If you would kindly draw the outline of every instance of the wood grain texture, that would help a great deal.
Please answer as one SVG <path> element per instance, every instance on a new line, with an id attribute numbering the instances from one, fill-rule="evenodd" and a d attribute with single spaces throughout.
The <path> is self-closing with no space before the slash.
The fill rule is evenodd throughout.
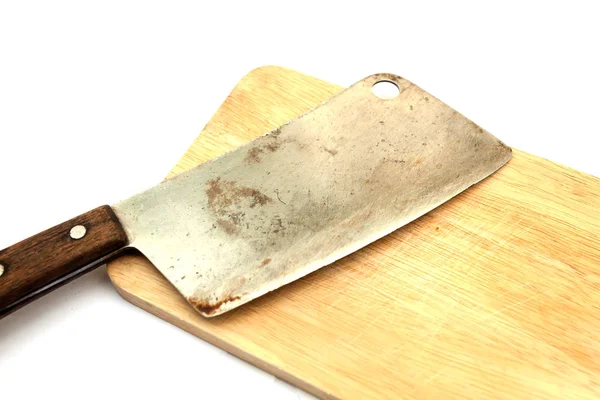
<path id="1" fill-rule="evenodd" d="M 0 263 L 4 271 L 0 278 L 0 318 L 7 315 L 22 306 L 56 288 L 58 282 L 70 275 L 127 245 L 127 237 L 110 206 L 102 206 L 81 215 L 22 241 L 6 249 L 0 251 Z M 70 237 L 70 229 L 80 224 L 86 228 L 86 235 L 76 240 Z"/>
<path id="2" fill-rule="evenodd" d="M 200 317 L 144 257 L 129 255 L 111 262 L 107 271 L 122 297 L 154 314 L 318 396 L 344 398 L 449 398 L 562 399 L 600 398 L 600 179 L 516 150 L 512 160 L 497 173 L 423 217 L 342 260 L 213 320 Z M 338 92 L 340 88 L 293 71 L 275 67 L 265 67 L 251 72 L 239 83 L 171 174 L 176 174 L 231 149 L 299 115 Z"/>

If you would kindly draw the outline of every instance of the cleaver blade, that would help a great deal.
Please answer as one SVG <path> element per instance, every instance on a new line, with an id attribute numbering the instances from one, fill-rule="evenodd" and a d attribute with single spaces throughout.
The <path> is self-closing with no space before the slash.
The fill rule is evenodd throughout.
<path id="1" fill-rule="evenodd" d="M 299 278 L 339 259 L 390 233 L 436 207 L 492 173 L 509 160 L 512 151 L 489 133 L 407 80 L 388 74 L 378 74 L 363 80 L 308 113 L 253 141 L 115 206 L 115 211 L 132 242 L 203 316 L 218 315 Z M 380 99 L 370 90 L 379 81 L 393 82 L 401 92 L 395 99 Z"/>
<path id="2" fill-rule="evenodd" d="M 511 159 L 511 149 L 485 130 L 411 82 L 393 74 L 376 74 L 362 80 L 300 117 L 234 150 L 185 172 L 113 206 L 115 219 L 126 235 L 126 246 L 140 250 L 199 313 L 206 317 L 219 315 L 302 277 L 363 247 L 423 215 L 496 171 Z M 392 82 L 400 91 L 395 98 L 381 99 L 371 89 L 379 82 Z"/>

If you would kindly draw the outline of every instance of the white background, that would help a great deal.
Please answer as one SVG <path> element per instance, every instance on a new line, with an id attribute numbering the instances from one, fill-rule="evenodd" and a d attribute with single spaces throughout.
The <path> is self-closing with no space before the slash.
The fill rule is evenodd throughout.
<path id="1" fill-rule="evenodd" d="M 447 103 L 513 147 L 525 150 L 598 176 L 600 172 L 597 143 L 600 82 L 600 25 L 594 1 L 449 2 L 325 2 L 244 2 L 56 1 L 1 1 L 0 10 L 0 248 L 99 205 L 112 203 L 162 180 L 240 78 L 252 69 L 267 64 L 286 66 L 345 87 L 375 72 L 391 72 L 404 76 Z M 298 398 L 304 393 L 127 303 L 115 293 L 103 267 L 0 321 L 0 396 L 5 399 L 58 397 L 64 399 L 95 398 Z"/>

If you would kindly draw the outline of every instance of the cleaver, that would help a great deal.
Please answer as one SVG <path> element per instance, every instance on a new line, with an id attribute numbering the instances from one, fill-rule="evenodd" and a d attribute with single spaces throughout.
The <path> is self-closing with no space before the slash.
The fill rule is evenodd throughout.
<path id="1" fill-rule="evenodd" d="M 99 207 L 0 251 L 0 317 L 4 317 L 20 307 L 88 271 L 127 248 L 134 248 L 142 252 L 192 306 L 204 317 L 217 316 L 306 275 L 359 249 L 414 220 L 495 172 L 511 159 L 511 149 L 485 130 L 411 82 L 393 74 L 375 74 L 364 79 L 308 112 L 238 148 L 112 206 Z M 373 89 L 384 82 L 396 88 L 395 96 L 378 96 Z"/>

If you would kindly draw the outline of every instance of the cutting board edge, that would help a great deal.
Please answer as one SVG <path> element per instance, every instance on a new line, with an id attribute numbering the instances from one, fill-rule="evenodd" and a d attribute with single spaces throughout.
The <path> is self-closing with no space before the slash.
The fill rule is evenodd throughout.
<path id="1" fill-rule="evenodd" d="M 133 305 L 181 329 L 194 336 L 199 338 L 256 367 L 272 375 L 321 399 L 338 399 L 335 396 L 322 390 L 317 387 L 270 363 L 262 360 L 258 357 L 244 351 L 233 344 L 197 327 L 192 323 L 167 312 L 155 306 L 141 297 L 127 290 L 128 285 L 119 281 L 120 277 L 119 272 L 120 267 L 127 264 L 125 262 L 121 264 L 111 264 L 107 265 L 107 272 L 110 280 L 119 295 L 124 299 Z M 127 255 L 124 257 L 136 257 L 136 256 Z M 139 257 L 143 257 L 140 253 Z"/>

